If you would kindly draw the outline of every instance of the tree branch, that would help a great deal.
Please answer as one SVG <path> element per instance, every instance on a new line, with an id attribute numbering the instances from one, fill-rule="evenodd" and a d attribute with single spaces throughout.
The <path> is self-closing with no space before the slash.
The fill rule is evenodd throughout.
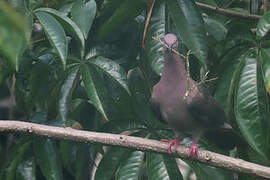
<path id="1" fill-rule="evenodd" d="M 262 17 L 261 16 L 253 14 L 245 14 L 229 10 L 216 7 L 201 3 L 197 2 L 196 3 L 197 5 L 203 8 L 218 12 L 222 14 L 231 16 L 243 18 L 248 19 L 258 20 Z"/>
<path id="2" fill-rule="evenodd" d="M 75 141 L 89 143 L 95 143 L 107 145 L 118 146 L 139 150 L 144 151 L 167 154 L 167 149 L 168 145 L 159 141 L 142 138 L 123 135 L 104 133 L 92 132 L 72 129 L 70 128 L 65 128 L 55 127 L 31 123 L 18 121 L 10 121 L 0 120 L 0 132 L 13 132 L 26 133 L 35 135 L 48 137 Z M 266 178 L 270 178 L 270 167 L 267 167 L 252 163 L 239 159 L 234 158 L 219 154 L 204 150 L 199 150 L 200 155 L 198 161 L 209 165 L 231 170 L 236 172 L 245 173 L 252 175 Z M 173 148 L 173 156 L 183 158 L 187 158 L 189 149 L 188 147 L 179 145 L 176 152 Z"/>

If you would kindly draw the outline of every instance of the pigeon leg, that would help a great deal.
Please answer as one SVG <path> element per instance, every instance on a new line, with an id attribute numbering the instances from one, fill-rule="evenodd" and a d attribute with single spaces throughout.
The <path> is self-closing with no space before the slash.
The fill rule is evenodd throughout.
<path id="1" fill-rule="evenodd" d="M 182 139 L 178 137 L 179 138 L 177 138 L 173 140 L 161 139 L 162 142 L 168 142 L 169 144 L 167 152 L 168 150 L 168 153 L 172 153 L 171 148 L 174 144 L 174 149 L 176 150 L 179 144 L 179 143 Z"/>
<path id="2" fill-rule="evenodd" d="M 198 158 L 197 159 L 199 158 L 199 154 L 198 150 L 197 143 L 196 139 L 193 139 L 193 142 L 190 148 L 189 152 L 188 157 L 190 157 L 194 159 Z"/>

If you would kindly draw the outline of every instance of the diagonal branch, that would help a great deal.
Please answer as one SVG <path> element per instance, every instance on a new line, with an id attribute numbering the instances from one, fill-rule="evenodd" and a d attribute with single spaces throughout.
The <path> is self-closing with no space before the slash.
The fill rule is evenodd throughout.
<path id="1" fill-rule="evenodd" d="M 153 152 L 167 154 L 167 144 L 159 142 L 159 141 L 130 136 L 113 134 L 105 133 L 92 132 L 72 129 L 70 128 L 63 128 L 37 124 L 25 122 L 17 121 L 6 121 L 0 120 L 0 132 L 11 132 L 26 133 L 34 135 L 49 137 L 74 141 L 89 143 L 95 143 L 107 145 L 118 146 L 144 151 L 148 151 Z M 267 167 L 252 163 L 239 159 L 234 158 L 219 154 L 204 150 L 199 150 L 200 155 L 198 161 L 206 164 L 231 170 L 237 172 L 246 173 L 252 175 L 266 178 L 270 178 L 270 167 Z M 187 158 L 188 154 L 189 148 L 184 146 L 179 145 L 177 151 L 173 150 L 173 156 L 183 158 Z"/>
<path id="2" fill-rule="evenodd" d="M 245 14 L 237 12 L 230 10 L 220 8 L 216 7 L 201 3 L 197 2 L 195 3 L 200 7 L 210 10 L 215 11 L 222 14 L 230 16 L 243 18 L 248 19 L 258 20 L 262 17 L 260 15 L 250 14 Z"/>

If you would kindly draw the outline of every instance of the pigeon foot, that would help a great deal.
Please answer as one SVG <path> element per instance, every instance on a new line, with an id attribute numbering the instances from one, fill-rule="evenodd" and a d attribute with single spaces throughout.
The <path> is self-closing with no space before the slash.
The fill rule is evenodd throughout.
<path id="1" fill-rule="evenodd" d="M 173 140 L 161 139 L 162 142 L 168 142 L 169 143 L 168 150 L 167 149 L 168 153 L 172 154 L 170 153 L 172 153 L 171 149 L 173 145 L 175 150 L 176 150 L 178 146 L 180 141 L 181 141 L 181 138 L 177 138 Z"/>
<path id="2" fill-rule="evenodd" d="M 194 159 L 199 159 L 199 154 L 196 140 L 194 139 L 189 151 L 188 156 L 189 157 L 190 157 Z"/>

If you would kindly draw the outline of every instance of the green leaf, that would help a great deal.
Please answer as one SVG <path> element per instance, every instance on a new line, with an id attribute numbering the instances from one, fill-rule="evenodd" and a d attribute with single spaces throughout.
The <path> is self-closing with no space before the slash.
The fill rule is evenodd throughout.
<path id="1" fill-rule="evenodd" d="M 141 122 L 146 123 L 152 128 L 157 125 L 157 120 L 156 122 L 151 109 L 149 101 L 149 100 L 151 96 L 150 86 L 147 82 L 139 68 L 135 68 L 131 70 L 130 70 L 128 74 L 128 81 L 132 96 L 133 100 L 133 107 L 138 117 L 138 121 Z"/>
<path id="2" fill-rule="evenodd" d="M 206 32 L 204 27 L 204 23 L 200 13 L 196 5 L 193 0 L 169 0 L 167 1 L 168 5 L 170 14 L 173 19 L 180 36 L 181 39 L 184 43 L 194 54 L 201 62 L 205 67 L 208 54 L 208 46 L 206 38 Z"/>
<path id="3" fill-rule="evenodd" d="M 56 150 L 55 145 L 51 139 L 47 139 L 36 137 L 35 137 L 33 142 L 33 146 L 35 157 L 36 160 L 40 168 L 42 173 L 47 180 L 62 180 L 63 178 L 63 176 L 61 162 L 58 155 L 57 154 Z"/>
<path id="4" fill-rule="evenodd" d="M 144 8 L 144 4 L 141 0 L 138 0 L 134 1 L 125 1 L 125 2 L 120 4 L 120 5 L 110 18 L 102 25 L 101 26 L 98 31 L 97 38 L 99 40 L 101 40 L 107 37 L 117 30 L 117 29 L 122 27 L 122 25 L 138 15 L 139 15 Z"/>
<path id="5" fill-rule="evenodd" d="M 258 38 L 262 38 L 267 34 L 270 29 L 270 11 L 267 11 L 259 21 L 257 25 L 257 28 L 256 33 Z"/>
<path id="6" fill-rule="evenodd" d="M 52 46 L 56 49 L 57 53 L 61 60 L 64 68 L 65 68 L 66 64 L 66 60 L 67 56 L 68 48 L 67 42 L 66 35 L 63 28 L 62 27 L 54 17 L 49 14 L 45 12 L 42 12 L 39 11 L 35 12 L 35 15 L 39 21 L 43 28 L 46 34 L 46 35 L 50 42 Z"/>
<path id="7" fill-rule="evenodd" d="M 71 15 L 73 20 L 80 28 L 84 35 L 84 38 L 87 39 L 89 31 L 90 30 L 94 19 L 96 14 L 96 4 L 95 0 L 91 0 L 85 3 L 82 2 L 84 1 L 78 0 L 73 4 L 73 6 L 71 10 Z"/>
<path id="8" fill-rule="evenodd" d="M 148 153 L 146 154 L 147 158 L 147 169 L 149 180 L 162 180 L 166 179 L 171 180 L 183 180 L 183 178 L 176 162 L 175 158 L 163 155 L 152 153 Z"/>
<path id="9" fill-rule="evenodd" d="M 5 67 L 5 71 L 11 71 L 18 70 L 19 60 L 20 57 L 24 51 L 26 47 L 27 43 L 30 37 L 30 33 L 29 31 L 27 22 L 25 17 L 20 14 L 12 8 L 5 3 L 6 2 L 1 1 L 0 4 L 0 19 L 1 23 L 0 32 L 0 53 L 1 61 L 7 61 L 5 62 L 7 66 L 3 65 Z M 2 69 L 2 64 L 0 68 L 0 71 L 4 71 Z"/>
<path id="10" fill-rule="evenodd" d="M 56 18 L 61 24 L 64 28 L 71 36 L 75 38 L 75 39 L 78 43 L 80 45 L 81 55 L 82 57 L 84 53 L 85 43 L 84 36 L 81 30 L 77 25 L 76 23 L 75 23 L 63 13 L 59 11 L 49 8 L 38 8 L 40 9 L 36 9 L 36 11 L 40 11 L 49 13 L 50 14 Z"/>
<path id="11" fill-rule="evenodd" d="M 153 70 L 159 75 L 161 75 L 163 67 L 164 60 L 163 55 L 163 47 L 162 47 L 161 43 L 153 39 L 153 37 L 164 37 L 165 35 L 165 28 L 166 20 L 165 22 L 166 17 L 165 8 L 165 1 L 156 1 L 153 9 L 146 36 L 145 41 L 146 54 Z"/>
<path id="12" fill-rule="evenodd" d="M 260 56 L 262 63 L 263 70 L 264 80 L 265 86 L 268 93 L 270 94 L 270 60 L 269 62 L 270 56 L 270 49 L 261 49 L 261 52 Z"/>
<path id="13" fill-rule="evenodd" d="M 6 176 L 5 179 L 8 180 L 14 180 L 15 178 L 16 172 L 15 174 L 17 167 L 21 164 L 23 159 L 27 157 L 27 151 L 30 151 L 31 149 L 31 143 L 29 142 L 27 142 L 16 148 L 16 152 L 13 157 L 11 162 L 8 167 L 5 176 Z"/>
<path id="14" fill-rule="evenodd" d="M 93 161 L 95 160 L 91 158 L 91 156 L 90 145 L 86 144 L 80 144 L 79 146 L 78 144 L 78 149 L 76 155 L 76 163 L 75 168 L 76 176 L 76 180 L 87 180 L 91 178 L 91 171 L 95 165 Z"/>
<path id="15" fill-rule="evenodd" d="M 50 90 L 50 74 L 52 70 L 50 66 L 39 61 L 34 66 L 30 75 L 29 82 L 30 91 L 27 97 L 27 105 L 30 107 L 26 107 L 30 110 L 34 104 L 38 102 L 43 103 L 41 102 L 45 101 L 49 94 Z"/>
<path id="16" fill-rule="evenodd" d="M 106 74 L 108 76 L 114 80 L 121 86 L 130 94 L 130 92 L 128 88 L 127 81 L 127 75 L 123 68 L 118 64 L 110 59 L 99 56 L 99 57 L 94 58 L 89 60 L 89 62 Z"/>
<path id="17" fill-rule="evenodd" d="M 203 19 L 205 23 L 206 31 L 210 34 L 218 41 L 224 40 L 226 36 L 228 30 L 226 28 L 223 24 L 213 19 L 205 17 L 204 19 L 203 17 Z"/>
<path id="18" fill-rule="evenodd" d="M 73 142 L 67 141 L 62 141 L 61 140 L 59 149 L 61 157 L 61 158 L 63 165 L 64 168 L 67 169 L 70 174 L 74 177 L 76 172 L 74 168 L 76 159 L 76 153 L 78 148 L 78 144 Z"/>
<path id="19" fill-rule="evenodd" d="M 97 91 L 98 91 L 94 82 L 89 68 L 88 65 L 84 64 L 81 64 L 80 69 L 80 71 L 84 85 L 86 91 L 89 98 L 98 111 L 104 116 L 104 118 L 108 119 L 101 101 Z"/>
<path id="20" fill-rule="evenodd" d="M 233 179 L 233 174 L 229 171 L 225 170 L 221 168 L 219 168 L 208 166 L 204 164 L 196 163 L 198 162 L 185 161 L 192 169 L 195 173 L 197 178 L 200 180 L 205 180 L 203 179 L 212 180 L 226 180 Z"/>
<path id="21" fill-rule="evenodd" d="M 240 61 L 240 57 L 244 50 L 244 52 L 246 52 L 246 48 L 244 48 L 241 46 L 234 46 L 222 59 L 223 63 L 219 66 L 222 72 L 220 72 L 221 74 L 219 77 L 215 91 L 215 98 L 219 103 L 225 111 L 227 113 L 228 108 L 231 108 L 229 102 L 228 104 L 229 92 L 231 88 L 231 85 L 234 86 L 234 83 L 232 83 L 233 79 L 234 73 L 238 69 Z"/>
<path id="22" fill-rule="evenodd" d="M 250 26 L 242 22 L 239 22 L 237 21 L 233 23 L 232 24 L 228 31 L 227 36 L 227 40 L 232 40 L 230 39 L 237 40 L 242 40 L 250 42 L 254 44 L 255 45 L 257 44 L 255 35 L 253 34 L 249 28 Z"/>
<path id="23" fill-rule="evenodd" d="M 239 81 L 237 85 L 235 90 L 234 109 L 236 120 L 241 132 L 249 144 L 254 150 L 267 159 L 268 155 L 266 153 L 266 130 L 268 127 L 264 125 L 267 124 L 268 119 L 269 115 L 268 103 L 265 89 L 264 84 L 261 68 L 257 60 L 257 51 L 252 48 L 243 58 L 243 66 L 240 73 L 239 77 Z"/>
<path id="24" fill-rule="evenodd" d="M 103 157 L 97 168 L 97 170 L 95 174 L 95 180 L 107 180 L 112 178 L 119 164 L 130 152 L 130 150 L 122 148 L 112 147 Z"/>
<path id="25" fill-rule="evenodd" d="M 32 155 L 32 150 L 31 152 L 30 150 L 31 154 L 29 154 L 27 155 L 29 156 L 22 160 L 17 168 L 16 173 L 16 180 L 27 180 L 31 179 L 32 180 L 36 180 L 36 166 L 34 158 L 30 155 Z"/>
<path id="26" fill-rule="evenodd" d="M 125 161 L 121 161 L 121 163 L 119 168 L 117 172 L 116 179 L 117 180 L 138 180 L 139 178 L 140 173 L 142 164 L 143 163 L 144 153 L 145 152 L 139 151 L 133 151 L 128 157 Z"/>
<path id="27" fill-rule="evenodd" d="M 65 123 L 66 123 L 68 118 L 68 114 L 71 108 L 71 106 L 72 94 L 76 84 L 76 79 L 78 72 L 79 68 L 77 67 L 73 68 L 68 72 L 68 74 L 61 87 L 60 93 L 59 104 L 58 102 L 59 108 L 59 112 L 61 120 Z"/>

